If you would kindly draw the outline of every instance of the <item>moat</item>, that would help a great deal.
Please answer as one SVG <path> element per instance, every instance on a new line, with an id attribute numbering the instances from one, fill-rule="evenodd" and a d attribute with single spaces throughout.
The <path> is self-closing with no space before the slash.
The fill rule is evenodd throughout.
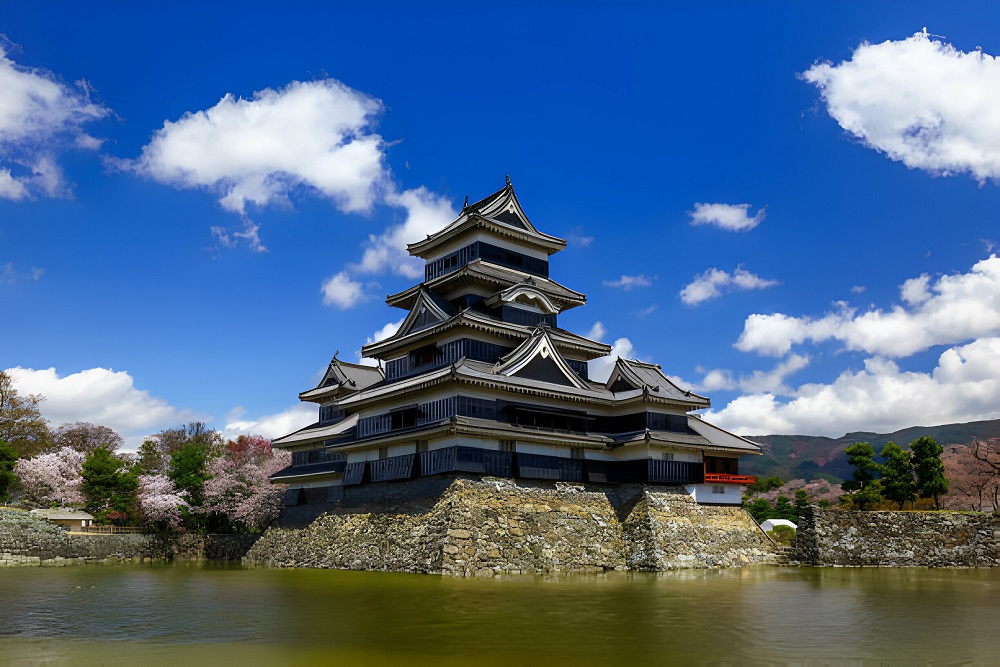
<path id="1" fill-rule="evenodd" d="M 833 664 L 991 663 L 1000 649 L 1000 637 L 995 632 L 1000 576 L 999 569 L 751 568 L 649 574 L 627 573 L 549 578 L 456 579 L 404 574 L 317 570 L 249 569 L 190 563 L 168 565 L 79 566 L 0 569 L 0 664 L 218 664 L 318 664 L 336 661 L 351 664 L 544 664 L 651 663 L 697 664 L 727 662 Z"/>

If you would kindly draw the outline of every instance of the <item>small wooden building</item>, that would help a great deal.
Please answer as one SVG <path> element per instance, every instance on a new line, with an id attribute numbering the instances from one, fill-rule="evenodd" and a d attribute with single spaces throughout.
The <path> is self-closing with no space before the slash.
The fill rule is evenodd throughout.
<path id="1" fill-rule="evenodd" d="M 611 354 L 611 346 L 558 327 L 562 312 L 585 305 L 587 297 L 550 278 L 550 256 L 566 247 L 566 241 L 539 231 L 527 218 L 508 179 L 506 187 L 478 202 L 466 205 L 456 221 L 408 247 L 409 253 L 426 261 L 424 281 L 385 299 L 388 305 L 408 312 L 396 334 L 361 347 L 363 356 L 379 361 L 378 367 L 342 362 L 335 355 L 319 385 L 300 394 L 300 400 L 318 403 L 318 422 L 271 443 L 292 452 L 292 465 L 270 477 L 275 482 L 290 485 L 286 505 L 298 504 L 306 494 L 339 500 L 351 486 L 457 473 L 571 482 L 681 485 L 700 504 L 740 505 L 742 487 L 755 479 L 739 473 L 740 456 L 761 454 L 759 445 L 704 421 L 696 412 L 710 407 L 710 400 L 674 384 L 656 364 L 618 358 L 606 382 L 589 378 L 588 362 Z"/>
<path id="2" fill-rule="evenodd" d="M 68 530 L 79 530 L 93 525 L 94 517 L 88 513 L 81 510 L 67 509 L 36 509 L 31 511 L 30 514 L 35 517 L 44 519 L 50 522 L 64 527 Z"/>

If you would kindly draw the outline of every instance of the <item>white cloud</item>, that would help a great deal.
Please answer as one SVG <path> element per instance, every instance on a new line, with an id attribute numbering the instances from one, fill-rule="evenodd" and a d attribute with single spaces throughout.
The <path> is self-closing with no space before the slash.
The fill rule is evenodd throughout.
<path id="1" fill-rule="evenodd" d="M 621 288 L 625 291 L 630 291 L 634 288 L 639 287 L 647 287 L 653 285 L 653 278 L 648 277 L 643 274 L 632 276 L 622 275 L 620 279 L 614 280 L 604 280 L 603 285 L 608 287 Z"/>
<path id="2" fill-rule="evenodd" d="M 32 198 L 37 195 L 67 196 L 70 189 L 55 158 L 59 152 L 70 148 L 97 149 L 101 142 L 81 129 L 87 123 L 108 116 L 110 110 L 90 100 L 90 90 L 86 82 L 79 81 L 75 90 L 63 84 L 50 72 L 20 66 L 8 58 L 5 44 L 0 40 L 0 157 L 0 198 L 16 201 Z"/>
<path id="3" fill-rule="evenodd" d="M 936 281 L 925 275 L 905 281 L 901 288 L 901 296 L 905 303 L 886 310 L 872 309 L 860 314 L 843 304 L 838 304 L 838 309 L 818 319 L 780 314 L 752 314 L 745 320 L 744 329 L 735 347 L 743 351 L 776 356 L 783 356 L 795 345 L 809 341 L 816 343 L 828 340 L 839 340 L 847 349 L 894 357 L 905 357 L 937 345 L 955 344 L 985 337 L 1000 335 L 1000 259 L 993 255 L 975 264 L 968 273 L 938 277 Z"/>
<path id="4" fill-rule="evenodd" d="M 853 285 L 850 290 L 852 294 L 860 294 L 866 292 L 866 286 L 860 285 Z"/>
<path id="5" fill-rule="evenodd" d="M 135 387 L 133 378 L 126 372 L 100 368 L 89 369 L 61 377 L 54 368 L 37 370 L 15 367 L 6 370 L 20 394 L 42 394 L 46 399 L 39 406 L 43 416 L 55 426 L 68 422 L 85 421 L 110 427 L 124 437 L 129 447 L 137 447 L 145 435 L 201 417 L 186 409 L 178 409 L 167 402 Z"/>
<path id="6" fill-rule="evenodd" d="M 15 267 L 14 262 L 5 262 L 0 269 L 0 285 L 4 284 L 13 285 L 23 278 L 33 282 L 39 281 L 45 272 L 45 268 L 33 267 L 24 272 Z"/>
<path id="7" fill-rule="evenodd" d="M 849 59 L 840 63 L 818 62 L 802 74 L 801 78 L 817 87 L 830 115 L 847 131 L 869 147 L 884 153 L 891 159 L 936 175 L 968 173 L 978 180 L 996 179 L 1000 170 L 1000 117 L 995 111 L 1000 104 L 1000 60 L 979 50 L 967 53 L 920 32 L 908 39 L 877 44 L 861 43 Z"/>
<path id="8" fill-rule="evenodd" d="M 342 271 L 324 281 L 321 287 L 323 294 L 323 303 L 342 309 L 350 308 L 367 298 L 364 293 L 362 284 L 352 280 L 346 273 Z"/>
<path id="9" fill-rule="evenodd" d="M 750 204 L 740 204 L 736 205 L 715 203 L 695 203 L 695 210 L 689 213 L 692 225 L 702 225 L 706 224 L 713 225 L 729 231 L 750 231 L 762 222 L 766 214 L 766 207 L 761 208 L 753 217 L 748 215 Z"/>
<path id="10" fill-rule="evenodd" d="M 711 268 L 701 274 L 696 275 L 693 280 L 680 291 L 679 295 L 684 304 L 693 305 L 721 296 L 724 292 L 763 289 L 780 284 L 778 280 L 764 279 L 739 267 L 732 274 L 716 268 Z"/>
<path id="11" fill-rule="evenodd" d="M 411 279 L 422 279 L 424 274 L 422 261 L 408 255 L 406 245 L 420 240 L 444 227 L 458 216 L 448 200 L 421 187 L 398 193 L 392 191 L 391 186 L 385 197 L 386 203 L 406 210 L 406 218 L 403 224 L 391 227 L 380 235 L 370 235 L 361 262 L 348 267 L 354 272 L 374 274 L 390 271 Z"/>
<path id="12" fill-rule="evenodd" d="M 270 88 L 255 92 L 251 100 L 226 94 L 216 105 L 204 111 L 188 112 L 176 121 L 166 121 L 143 149 L 141 157 L 124 165 L 155 180 L 179 188 L 199 188 L 216 192 L 224 209 L 244 215 L 248 202 L 261 206 L 285 201 L 296 188 L 308 188 L 333 201 L 344 212 L 370 211 L 385 175 L 382 138 L 372 130 L 383 103 L 332 79 L 307 82 L 294 81 L 278 91 Z"/>
<path id="13" fill-rule="evenodd" d="M 574 246 L 582 248 L 590 248 L 594 240 L 593 235 L 586 235 L 584 231 L 581 227 L 574 227 L 567 236 L 568 245 L 572 247 Z"/>
<path id="14" fill-rule="evenodd" d="M 599 382 L 604 382 L 609 378 L 612 371 L 618 358 L 634 359 L 636 355 L 633 345 L 628 338 L 623 337 L 613 341 L 611 353 L 608 355 L 588 362 L 588 375 L 590 379 Z"/>
<path id="15" fill-rule="evenodd" d="M 940 355 L 937 366 L 929 373 L 901 371 L 895 363 L 882 357 L 866 358 L 864 371 L 845 371 L 830 384 L 807 384 L 799 387 L 789 400 L 783 401 L 770 394 L 758 393 L 739 397 L 717 412 L 709 411 L 705 416 L 708 421 L 742 434 L 757 435 L 777 433 L 790 434 L 814 434 L 835 437 L 857 430 L 888 432 L 909 426 L 963 422 L 1000 417 L 1000 338 L 992 337 L 948 349 Z"/>
<path id="16" fill-rule="evenodd" d="M 780 395 L 792 395 L 795 391 L 785 384 L 785 379 L 790 375 L 806 367 L 810 361 L 810 356 L 793 354 L 768 371 L 756 370 L 749 374 L 734 375 L 729 369 L 713 369 L 706 372 L 701 383 L 686 383 L 678 377 L 675 381 L 682 386 L 690 386 L 695 392 L 737 391 L 754 394 L 763 393 L 772 393 Z"/>
<path id="17" fill-rule="evenodd" d="M 396 334 L 405 320 L 405 317 L 397 321 L 387 323 L 375 332 L 372 336 L 367 338 L 367 343 L 378 342 L 389 338 Z M 379 361 L 375 359 L 361 356 L 361 351 L 359 350 L 355 353 L 359 360 L 358 363 L 371 366 L 379 366 Z"/>
<path id="18" fill-rule="evenodd" d="M 601 340 L 606 334 L 606 329 L 601 321 L 596 321 L 586 335 L 587 338 L 594 340 Z"/>
<path id="19" fill-rule="evenodd" d="M 243 229 L 240 231 L 231 231 L 224 227 L 220 226 L 214 226 L 210 227 L 211 234 L 217 239 L 220 246 L 224 248 L 233 248 L 237 246 L 241 240 L 245 241 L 252 252 L 259 253 L 264 253 L 268 252 L 268 248 L 263 244 L 259 236 L 260 225 L 254 223 L 248 218 L 244 218 L 243 223 Z"/>
<path id="20" fill-rule="evenodd" d="M 288 434 L 318 421 L 318 408 L 315 404 L 307 403 L 299 403 L 281 412 L 252 419 L 245 418 L 245 410 L 238 406 L 229 412 L 226 425 L 222 430 L 223 438 L 234 439 L 241 435 L 261 435 L 271 440 Z"/>

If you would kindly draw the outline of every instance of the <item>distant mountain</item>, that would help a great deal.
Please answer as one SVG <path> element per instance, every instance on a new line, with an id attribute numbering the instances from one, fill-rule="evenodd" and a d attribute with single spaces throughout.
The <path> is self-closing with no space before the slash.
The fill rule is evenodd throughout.
<path id="1" fill-rule="evenodd" d="M 871 443 L 877 452 L 888 442 L 892 441 L 904 447 L 921 436 L 930 436 L 943 445 L 968 444 L 973 441 L 1000 436 L 1000 419 L 992 420 L 924 427 L 913 426 L 888 434 L 864 432 L 849 433 L 836 439 L 819 436 L 783 435 L 747 436 L 751 440 L 763 445 L 763 456 L 744 457 L 741 461 L 741 473 L 763 476 L 776 475 L 786 480 L 799 479 L 811 480 L 824 479 L 836 483 L 851 477 L 852 468 L 847 462 L 844 448 L 859 441 Z"/>

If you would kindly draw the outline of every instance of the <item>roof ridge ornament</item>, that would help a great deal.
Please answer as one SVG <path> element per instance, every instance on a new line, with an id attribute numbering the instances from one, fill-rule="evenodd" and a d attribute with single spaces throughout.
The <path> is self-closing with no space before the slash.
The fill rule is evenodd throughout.
<path id="1" fill-rule="evenodd" d="M 509 176 L 510 175 L 505 175 L 506 179 L 506 184 L 507 186 L 511 186 L 511 180 Z"/>
<path id="2" fill-rule="evenodd" d="M 469 196 L 467 195 L 466 194 L 463 206 L 463 211 L 467 209 L 469 204 Z"/>

